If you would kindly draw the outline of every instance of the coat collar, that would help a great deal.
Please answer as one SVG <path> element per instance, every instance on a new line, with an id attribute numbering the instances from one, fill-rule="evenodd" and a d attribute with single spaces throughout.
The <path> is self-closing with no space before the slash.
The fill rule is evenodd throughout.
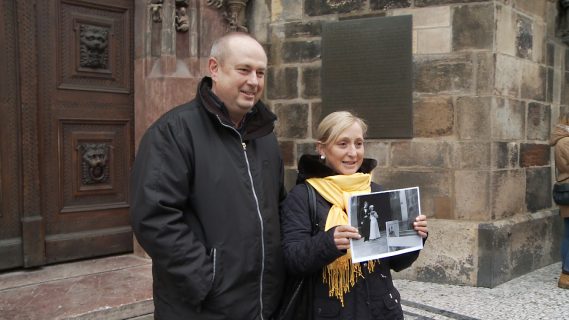
<path id="1" fill-rule="evenodd" d="M 264 136 L 274 131 L 274 124 L 277 118 L 270 110 L 260 101 L 255 104 L 250 112 L 246 114 L 242 128 L 238 129 L 241 134 L 244 141 L 250 140 Z M 227 109 L 224 104 L 212 91 L 212 79 L 209 77 L 204 77 L 198 86 L 196 97 L 202 104 L 208 113 L 219 120 L 223 125 L 235 128 L 235 126 L 230 119 Z"/>
<path id="2" fill-rule="evenodd" d="M 312 178 L 322 178 L 333 175 L 338 174 L 329 167 L 316 155 L 310 155 L 306 154 L 301 156 L 298 165 L 298 171 L 297 184 L 303 182 L 307 179 Z M 357 172 L 366 173 L 370 173 L 377 165 L 376 159 L 364 158 L 363 162 L 361 166 Z"/>

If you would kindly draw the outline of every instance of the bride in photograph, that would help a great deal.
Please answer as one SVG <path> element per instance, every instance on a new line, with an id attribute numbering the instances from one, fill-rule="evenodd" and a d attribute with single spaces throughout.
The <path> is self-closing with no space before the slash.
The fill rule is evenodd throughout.
<path id="1" fill-rule="evenodd" d="M 370 212 L 369 211 L 370 227 L 369 236 L 370 240 L 374 240 L 380 238 L 380 234 L 378 222 L 378 215 L 376 211 L 374 210 L 374 206 L 370 204 L 369 208 Z"/>

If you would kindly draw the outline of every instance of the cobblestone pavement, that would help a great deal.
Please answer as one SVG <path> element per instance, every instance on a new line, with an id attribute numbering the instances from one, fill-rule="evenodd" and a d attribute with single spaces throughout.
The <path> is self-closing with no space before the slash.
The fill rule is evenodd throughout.
<path id="1" fill-rule="evenodd" d="M 395 285 L 401 293 L 404 312 L 406 320 L 423 319 L 461 319 L 465 320 L 484 319 L 492 320 L 513 319 L 569 319 L 569 290 L 557 288 L 557 283 L 561 268 L 561 263 L 555 263 L 500 285 L 492 289 L 486 288 L 438 284 L 404 280 L 395 280 Z"/>
<path id="2" fill-rule="evenodd" d="M 68 263 L 31 270 L 24 270 L 0 273 L 0 320 L 50 320 L 54 319 L 91 320 L 97 319 L 112 320 L 128 319 L 133 320 L 151 320 L 153 312 L 150 261 L 130 255 L 124 255 L 91 260 Z M 559 262 L 510 281 L 492 289 L 429 283 L 405 280 L 395 280 L 395 284 L 401 293 L 404 312 L 406 320 L 449 319 L 472 320 L 533 319 L 569 319 L 569 290 L 559 289 L 557 283 L 561 267 Z"/>

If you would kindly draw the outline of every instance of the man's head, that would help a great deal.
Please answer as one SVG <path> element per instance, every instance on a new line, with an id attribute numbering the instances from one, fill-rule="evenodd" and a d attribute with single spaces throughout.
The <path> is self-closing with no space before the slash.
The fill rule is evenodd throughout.
<path id="1" fill-rule="evenodd" d="M 208 63 L 209 70 L 213 81 L 212 92 L 218 96 L 225 105 L 229 113 L 231 120 L 237 125 L 240 123 L 246 113 L 257 103 L 261 96 L 264 88 L 265 75 L 267 67 L 267 56 L 262 46 L 253 38 L 249 35 L 244 33 L 230 33 L 218 39 L 213 45 Z"/>

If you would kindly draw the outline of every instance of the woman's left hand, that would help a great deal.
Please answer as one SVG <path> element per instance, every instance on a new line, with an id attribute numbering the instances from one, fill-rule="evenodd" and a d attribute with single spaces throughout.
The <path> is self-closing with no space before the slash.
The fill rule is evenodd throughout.
<path id="1" fill-rule="evenodd" d="M 424 215 L 421 215 L 417 216 L 414 223 L 413 224 L 414 228 L 422 238 L 426 238 L 428 234 L 427 219 L 428 218 Z"/>

